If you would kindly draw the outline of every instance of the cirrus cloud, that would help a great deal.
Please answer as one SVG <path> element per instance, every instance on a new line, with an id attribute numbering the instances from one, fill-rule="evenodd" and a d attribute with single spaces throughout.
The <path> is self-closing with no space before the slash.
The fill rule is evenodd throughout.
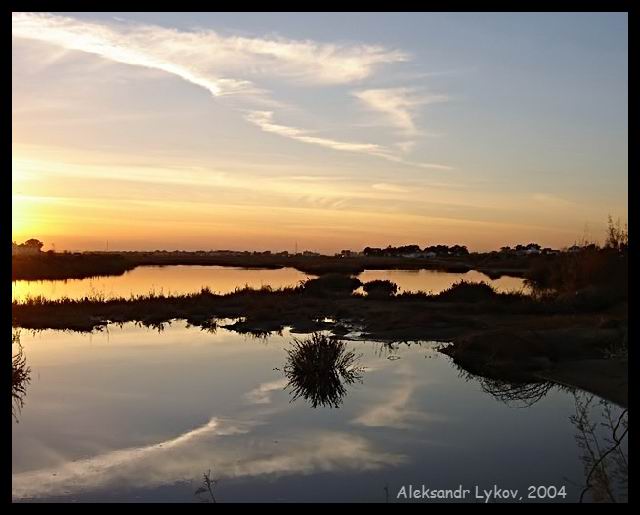
<path id="1" fill-rule="evenodd" d="M 387 122 L 393 126 L 399 128 L 403 133 L 414 135 L 418 133 L 415 121 L 415 110 L 420 106 L 448 100 L 447 95 L 430 95 L 417 93 L 416 90 L 409 88 L 385 88 L 381 89 L 370 89 L 354 92 L 353 95 L 363 102 L 367 108 L 383 114 Z"/>
<path id="2" fill-rule="evenodd" d="M 246 112 L 247 104 L 281 106 L 267 90 L 259 86 L 256 81 L 269 77 L 314 87 L 359 82 L 372 76 L 379 66 L 408 61 L 407 53 L 377 45 L 324 43 L 307 40 L 296 40 L 279 37 L 252 37 L 226 36 L 211 30 L 180 30 L 154 25 L 122 21 L 98 22 L 45 13 L 12 13 L 12 33 L 15 38 L 41 41 L 64 49 L 85 52 L 114 62 L 163 71 L 203 88 L 215 97 L 240 99 L 245 105 L 239 110 Z M 275 123 L 273 111 L 253 110 L 244 118 L 262 130 L 305 143 L 330 149 L 371 155 L 402 165 L 441 170 L 451 169 L 447 165 L 409 161 L 398 155 L 411 146 L 412 142 L 403 142 L 395 148 L 374 143 L 344 141 L 314 134 L 308 130 Z M 442 99 L 438 96 L 428 97 L 420 96 L 405 88 L 367 89 L 355 94 L 372 108 L 385 114 L 393 125 L 411 134 L 417 134 L 411 110 L 416 106 Z"/>

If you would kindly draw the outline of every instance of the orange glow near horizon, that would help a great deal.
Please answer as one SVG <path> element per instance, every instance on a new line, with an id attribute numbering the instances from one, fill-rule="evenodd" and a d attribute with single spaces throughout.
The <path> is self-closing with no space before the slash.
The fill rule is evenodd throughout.
<path id="1" fill-rule="evenodd" d="M 561 248 L 583 238 L 599 240 L 603 237 L 605 223 L 597 224 L 589 232 L 572 230 L 570 226 L 532 225 L 518 219 L 518 211 L 508 212 L 514 205 L 506 205 L 499 213 L 504 220 L 483 220 L 438 216 L 437 212 L 405 213 L 400 209 L 384 209 L 401 197 L 406 204 L 412 197 L 410 192 L 366 192 L 357 184 L 345 183 L 335 187 L 326 181 L 314 182 L 305 179 L 298 184 L 270 181 L 252 188 L 252 177 L 216 175 L 215 183 L 199 184 L 195 177 L 181 178 L 159 167 L 155 173 L 158 184 L 169 183 L 169 190 L 159 189 L 154 199 L 145 193 L 153 182 L 153 173 L 132 168 L 112 171 L 118 181 L 107 179 L 104 168 L 80 164 L 57 163 L 46 155 L 47 160 L 23 159 L 14 154 L 12 209 L 12 239 L 19 242 L 35 237 L 45 242 L 45 249 L 68 250 L 196 250 L 223 249 L 248 250 L 293 250 L 297 243 L 298 248 L 333 253 L 345 248 L 360 250 L 366 246 L 451 244 L 462 244 L 479 251 L 498 249 L 502 246 L 536 241 L 545 246 Z M 357 199 L 357 206 L 340 205 L 341 196 Z M 252 203 L 244 202 L 244 196 L 253 196 L 259 188 L 259 198 Z M 175 199 L 170 193 L 184 187 L 186 195 Z M 226 203 L 216 199 L 225 188 L 229 188 Z M 549 209 L 566 210 L 565 206 L 550 205 Z M 311 197 L 318 195 L 319 187 L 323 187 L 317 200 Z M 298 200 L 305 195 L 305 203 Z"/>

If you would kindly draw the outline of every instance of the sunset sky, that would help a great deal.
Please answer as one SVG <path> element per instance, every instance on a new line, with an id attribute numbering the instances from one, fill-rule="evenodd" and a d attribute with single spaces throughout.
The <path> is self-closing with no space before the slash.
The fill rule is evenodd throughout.
<path id="1" fill-rule="evenodd" d="M 291 250 L 295 247 L 329 253 L 340 249 L 403 244 L 463 244 L 480 251 L 535 241 L 545 246 L 562 247 L 584 238 L 602 240 L 608 215 L 626 222 L 628 183 L 628 38 L 626 14 L 547 14 L 411 13 L 407 14 L 89 13 L 14 13 L 12 54 L 13 154 L 13 240 L 36 237 L 60 250 L 112 250 L 159 249 Z"/>

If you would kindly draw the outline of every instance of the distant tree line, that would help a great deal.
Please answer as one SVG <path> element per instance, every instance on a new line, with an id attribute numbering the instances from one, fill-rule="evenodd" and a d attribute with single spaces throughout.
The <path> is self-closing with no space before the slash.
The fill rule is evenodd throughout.
<path id="1" fill-rule="evenodd" d="M 34 239 L 27 239 L 23 244 L 18 244 L 14 241 L 12 244 L 12 255 L 22 254 L 27 255 L 40 254 L 41 250 L 44 245 L 40 240 Z"/>
<path id="2" fill-rule="evenodd" d="M 394 247 L 390 245 L 385 248 L 365 247 L 362 252 L 364 256 L 387 257 L 429 257 L 452 256 L 464 256 L 470 254 L 466 246 L 458 245 L 449 246 L 447 245 L 433 245 L 422 248 L 416 244 Z"/>

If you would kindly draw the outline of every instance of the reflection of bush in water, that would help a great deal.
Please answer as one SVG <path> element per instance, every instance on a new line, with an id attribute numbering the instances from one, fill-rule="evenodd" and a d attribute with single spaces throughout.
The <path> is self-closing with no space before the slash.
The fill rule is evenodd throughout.
<path id="1" fill-rule="evenodd" d="M 364 368 L 356 365 L 361 356 L 347 349 L 345 343 L 331 336 L 315 333 L 305 340 L 292 339 L 291 347 L 287 349 L 288 357 L 283 370 L 288 382 L 286 389 L 291 389 L 292 401 L 300 397 L 310 402 L 313 407 L 321 406 L 340 407 L 346 392 L 346 386 L 362 379 Z"/>
<path id="2" fill-rule="evenodd" d="M 482 389 L 498 400 L 508 405 L 520 405 L 517 407 L 529 407 L 531 406 L 546 396 L 553 386 L 551 382 L 527 383 L 513 383 L 506 381 L 485 378 L 480 381 Z"/>
<path id="3" fill-rule="evenodd" d="M 628 498 L 628 447 L 623 445 L 627 441 L 628 427 L 628 410 L 620 408 L 604 400 L 596 404 L 594 394 L 574 393 L 576 412 L 570 419 L 577 431 L 575 437 L 578 447 L 581 451 L 581 459 L 584 465 L 585 479 L 585 484 L 580 496 L 580 503 L 584 500 L 585 495 L 590 491 L 592 500 L 596 502 L 626 502 Z M 596 406 L 600 406 L 600 414 L 596 413 Z"/>
<path id="4" fill-rule="evenodd" d="M 16 331 L 12 333 L 12 346 L 17 345 L 17 351 L 12 354 L 12 416 L 17 420 L 17 416 L 24 405 L 24 398 L 26 395 L 26 387 L 30 380 L 30 369 L 27 365 L 22 346 L 20 342 L 20 332 Z"/>
<path id="5" fill-rule="evenodd" d="M 555 385 L 549 382 L 517 382 L 483 376 L 474 374 L 456 365 L 462 377 L 467 381 L 472 380 L 477 381 L 480 385 L 483 391 L 491 395 L 497 400 L 506 404 L 512 407 L 530 407 L 546 396 L 547 394 Z"/>

